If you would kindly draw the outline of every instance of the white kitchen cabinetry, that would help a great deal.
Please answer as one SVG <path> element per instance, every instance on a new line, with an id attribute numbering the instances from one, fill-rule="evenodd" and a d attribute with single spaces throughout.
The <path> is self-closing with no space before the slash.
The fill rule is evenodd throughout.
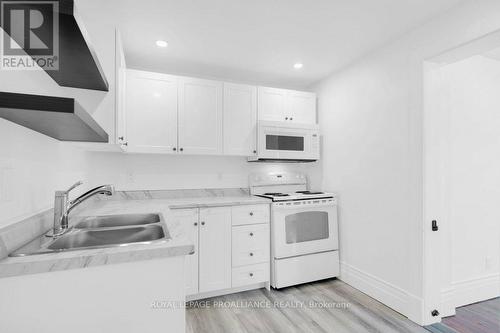
<path id="1" fill-rule="evenodd" d="M 125 62 L 118 35 L 117 39 L 116 74 L 118 83 L 116 101 L 117 109 L 116 114 L 117 142 L 121 144 L 123 150 L 130 153 L 167 153 L 205 155 L 251 156 L 257 154 L 257 120 L 265 120 L 298 123 L 316 123 L 316 97 L 314 93 L 230 83 L 186 77 L 182 77 L 136 70 L 125 70 Z"/>
<path id="2" fill-rule="evenodd" d="M 270 245 L 269 226 L 268 224 L 254 224 L 252 225 L 234 226 L 232 229 L 232 263 L 233 267 L 236 267 L 260 263 L 269 262 Z"/>
<path id="3" fill-rule="evenodd" d="M 232 287 L 236 288 L 248 285 L 265 282 L 269 280 L 270 263 L 266 261 L 266 263 L 244 266 L 233 268 L 232 275 Z"/>
<path id="4" fill-rule="evenodd" d="M 126 98 L 126 133 L 123 144 L 127 152 L 150 153 L 171 153 L 176 151 L 177 147 L 177 111 L 178 89 L 178 79 L 176 76 L 133 70 L 128 70 L 127 74 L 126 89 L 127 93 Z"/>
<path id="5" fill-rule="evenodd" d="M 282 89 L 263 87 L 258 87 L 258 120 L 280 121 L 284 121 L 286 116 L 286 90 Z"/>
<path id="6" fill-rule="evenodd" d="M 268 205 L 257 204 L 259 205 L 252 205 L 236 206 L 232 207 L 232 226 L 242 225 L 255 224 L 265 223 L 269 223 L 270 217 L 270 211 Z"/>
<path id="7" fill-rule="evenodd" d="M 187 298 L 193 300 L 245 290 L 265 287 L 269 288 L 270 274 L 270 249 L 269 212 L 270 208 L 268 204 L 259 204 L 228 207 L 222 207 L 186 209 L 176 209 L 172 211 L 171 217 L 176 225 L 182 226 L 184 236 L 195 245 L 195 254 L 186 257 L 186 270 L 185 285 Z"/>
<path id="8" fill-rule="evenodd" d="M 250 156 L 256 154 L 257 134 L 257 88 L 254 86 L 228 83 L 224 83 L 223 129 L 224 143 L 223 147 L 224 151 L 224 155 L 245 156 Z"/>
<path id="9" fill-rule="evenodd" d="M 305 123 L 316 124 L 316 95 L 315 93 L 296 91 L 287 91 L 287 111 L 290 121 L 297 123 Z"/>
<path id="10" fill-rule="evenodd" d="M 179 77 L 179 120 L 178 124 L 179 128 L 179 149 L 180 153 L 193 154 L 214 155 L 218 154 L 222 155 L 223 151 L 222 147 L 223 143 L 222 134 L 222 91 L 223 86 L 222 82 L 183 77 Z"/>
<path id="11" fill-rule="evenodd" d="M 230 288 L 231 286 L 231 208 L 227 207 L 219 207 L 215 208 L 206 208 L 200 209 L 199 254 L 199 292 L 207 292 Z"/>
<path id="12" fill-rule="evenodd" d="M 258 120 L 277 121 L 281 121 L 297 123 L 316 123 L 316 94 L 307 92 L 265 87 L 258 87 Z"/>
<path id="13" fill-rule="evenodd" d="M 116 134 L 115 143 L 119 144 L 123 144 L 125 139 L 126 123 L 126 111 L 125 107 L 126 87 L 126 63 L 120 31 L 115 30 L 115 69 L 116 91 L 115 99 L 116 129 Z"/>
<path id="14" fill-rule="evenodd" d="M 199 293 L 198 282 L 198 271 L 199 249 L 199 214 L 198 209 L 183 209 L 181 210 L 172 210 L 172 218 L 180 225 L 181 225 L 186 238 L 194 244 L 194 254 L 186 256 L 185 270 L 186 288 L 185 295 L 191 295 Z"/>

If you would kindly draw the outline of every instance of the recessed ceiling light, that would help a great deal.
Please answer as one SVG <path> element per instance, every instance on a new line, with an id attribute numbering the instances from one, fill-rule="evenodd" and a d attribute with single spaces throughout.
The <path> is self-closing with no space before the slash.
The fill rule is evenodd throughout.
<path id="1" fill-rule="evenodd" d="M 157 40 L 156 43 L 157 46 L 160 47 L 164 48 L 168 46 L 168 42 L 167 42 L 163 40 Z"/>
<path id="2" fill-rule="evenodd" d="M 293 67 L 296 69 L 300 69 L 303 68 L 303 64 L 301 63 L 295 63 Z"/>

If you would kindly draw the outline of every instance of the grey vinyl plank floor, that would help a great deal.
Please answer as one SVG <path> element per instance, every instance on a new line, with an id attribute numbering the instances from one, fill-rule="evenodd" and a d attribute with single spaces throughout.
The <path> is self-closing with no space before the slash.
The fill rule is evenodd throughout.
<path id="1" fill-rule="evenodd" d="M 188 333 L 252 333 L 259 332 L 292 333 L 296 332 L 345 333 L 379 332 L 384 333 L 429 333 L 425 329 L 412 322 L 405 317 L 363 293 L 336 279 L 332 279 L 268 292 L 264 289 L 255 290 L 203 300 L 199 302 L 193 302 L 188 306 L 186 315 L 187 319 L 186 328 Z"/>
<path id="2" fill-rule="evenodd" d="M 442 324 L 454 332 L 463 333 L 500 333 L 500 297 L 464 306 L 456 309 L 456 315 L 442 319 Z"/>

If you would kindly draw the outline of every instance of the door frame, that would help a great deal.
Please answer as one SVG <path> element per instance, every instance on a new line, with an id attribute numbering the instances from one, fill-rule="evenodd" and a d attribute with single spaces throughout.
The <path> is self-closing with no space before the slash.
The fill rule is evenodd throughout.
<path id="1" fill-rule="evenodd" d="M 450 162 L 449 152 L 450 148 L 449 108 L 442 108 L 442 105 L 436 105 L 433 101 L 431 89 L 432 84 L 440 81 L 439 69 L 445 66 L 468 58 L 474 55 L 481 54 L 491 49 L 500 47 L 500 29 L 492 32 L 443 52 L 437 55 L 423 60 L 422 65 L 423 79 L 423 103 L 422 136 L 423 146 L 422 150 L 423 206 L 423 240 L 422 257 L 423 271 L 422 279 L 423 303 L 422 324 L 427 325 L 441 321 L 442 317 L 450 316 L 455 314 L 455 306 L 442 297 L 444 293 L 450 289 L 452 264 L 451 259 L 451 224 L 449 220 L 449 179 L 446 172 Z M 432 231 L 432 220 L 437 220 L 439 230 L 436 232 Z M 440 313 L 434 317 L 431 313 L 435 308 Z"/>

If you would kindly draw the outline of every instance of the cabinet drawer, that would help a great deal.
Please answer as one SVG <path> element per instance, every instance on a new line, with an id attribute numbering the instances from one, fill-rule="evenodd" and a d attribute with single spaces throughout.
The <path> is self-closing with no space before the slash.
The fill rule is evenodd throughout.
<path id="1" fill-rule="evenodd" d="M 232 208 L 232 225 L 242 225 L 262 223 L 269 223 L 270 215 L 270 207 L 266 203 L 261 205 L 255 205 L 237 206 Z"/>
<path id="2" fill-rule="evenodd" d="M 257 283 L 265 282 L 269 281 L 269 263 L 263 263 L 261 264 L 252 265 L 235 268 L 233 268 L 232 273 L 232 287 L 234 288 Z"/>
<path id="3" fill-rule="evenodd" d="M 237 226 L 232 228 L 232 266 L 235 267 L 266 262 L 269 262 L 270 256 L 270 247 L 269 224 L 257 224 L 253 225 Z"/>

